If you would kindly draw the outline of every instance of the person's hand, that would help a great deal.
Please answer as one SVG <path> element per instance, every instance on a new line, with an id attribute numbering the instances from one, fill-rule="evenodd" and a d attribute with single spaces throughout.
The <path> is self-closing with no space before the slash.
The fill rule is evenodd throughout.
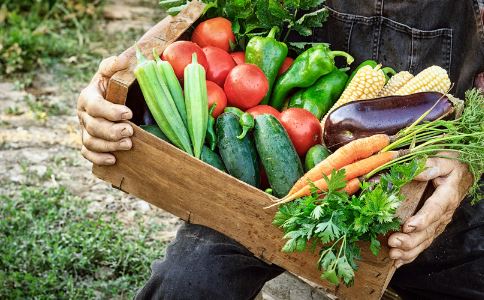
<path id="1" fill-rule="evenodd" d="M 94 163 L 100 165 L 112 165 L 116 161 L 114 155 L 108 152 L 123 150 L 128 150 L 133 146 L 130 137 L 133 133 L 133 128 L 128 124 L 120 121 L 128 120 L 132 118 L 132 113 L 130 109 L 123 105 L 114 104 L 104 99 L 108 81 L 111 76 L 118 71 L 124 69 L 128 66 L 128 60 L 123 56 L 113 56 L 102 61 L 97 72 L 94 76 L 90 83 L 80 94 L 77 105 L 77 113 L 81 127 L 82 145 L 81 153 L 85 158 Z"/>
<path id="2" fill-rule="evenodd" d="M 421 209 L 412 217 L 407 220 L 404 224 L 401 232 L 393 233 L 388 240 L 388 244 L 391 248 L 390 253 L 390 258 L 396 260 L 395 265 L 397 268 L 403 265 L 411 262 L 424 250 L 429 246 L 436 237 L 442 233 L 446 226 L 450 222 L 455 211 L 466 194 L 472 182 L 472 176 L 469 172 L 466 165 L 454 159 L 438 158 L 429 158 L 426 163 L 426 169 L 414 179 L 424 181 L 432 180 L 436 188 L 433 194 L 426 201 Z M 440 153 L 440 156 L 456 157 L 455 153 Z"/>

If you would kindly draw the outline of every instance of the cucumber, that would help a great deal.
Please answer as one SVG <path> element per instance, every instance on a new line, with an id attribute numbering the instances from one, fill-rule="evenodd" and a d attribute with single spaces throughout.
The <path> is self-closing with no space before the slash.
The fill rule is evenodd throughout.
<path id="1" fill-rule="evenodd" d="M 317 144 L 310 148 L 306 154 L 305 161 L 305 170 L 306 172 L 313 168 L 317 164 L 325 159 L 331 154 L 328 149 L 323 146 L 319 144 Z"/>
<path id="2" fill-rule="evenodd" d="M 280 197 L 285 196 L 299 178 L 303 176 L 303 168 L 299 157 L 287 133 L 283 127 L 275 117 L 268 114 L 255 116 L 255 126 L 254 135 L 257 151 L 267 175 L 269 183 L 275 196 Z"/>
<path id="3" fill-rule="evenodd" d="M 227 112 L 220 115 L 217 119 L 216 125 L 217 143 L 221 157 L 229 174 L 230 174 L 238 179 L 256 187 L 259 185 L 260 179 L 259 169 L 256 150 L 249 136 L 239 139 L 236 137 L 239 136 L 242 129 L 239 123 L 239 119 L 234 113 Z"/>
<path id="4" fill-rule="evenodd" d="M 166 136 L 161 130 L 158 125 L 157 125 L 151 124 L 153 125 L 140 125 L 141 128 L 146 131 L 152 134 L 161 139 L 170 143 L 170 142 Z"/>
<path id="5" fill-rule="evenodd" d="M 202 148 L 201 155 L 200 159 L 206 163 L 224 172 L 226 172 L 226 170 L 221 158 L 220 157 L 217 153 L 211 150 L 211 149 L 204 145 Z"/>

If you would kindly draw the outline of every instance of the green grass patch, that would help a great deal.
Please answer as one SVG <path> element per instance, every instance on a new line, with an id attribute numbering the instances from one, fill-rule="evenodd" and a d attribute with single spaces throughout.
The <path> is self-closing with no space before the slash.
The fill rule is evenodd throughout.
<path id="1" fill-rule="evenodd" d="M 158 228 L 154 227 L 147 228 L 140 224 L 135 224 L 130 230 L 118 221 L 113 213 L 88 213 L 86 207 L 87 203 L 71 195 L 62 188 L 49 189 L 23 188 L 18 196 L 10 197 L 0 195 L 0 299 L 110 299 L 114 298 L 129 299 L 149 276 L 149 266 L 153 260 L 160 257 L 164 251 L 165 245 L 151 237 Z"/>
<path id="2" fill-rule="evenodd" d="M 21 0 L 6 0 L 0 7 L 0 74 L 11 75 L 15 73 L 33 71 L 40 67 L 45 67 L 61 58 L 77 54 L 84 51 L 83 50 L 89 42 L 89 35 L 86 34 L 99 16 L 103 1 L 71 0 L 37 0 L 33 1 Z"/>

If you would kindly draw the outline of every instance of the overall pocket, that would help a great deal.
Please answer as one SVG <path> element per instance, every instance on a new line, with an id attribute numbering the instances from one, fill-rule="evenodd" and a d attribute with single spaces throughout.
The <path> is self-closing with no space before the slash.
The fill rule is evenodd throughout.
<path id="1" fill-rule="evenodd" d="M 433 30 L 422 30 L 411 27 L 382 16 L 374 16 L 368 17 L 338 12 L 328 7 L 330 14 L 328 21 L 323 28 L 318 29 L 313 36 L 313 41 L 330 42 L 333 48 L 347 51 L 354 56 L 357 63 L 367 59 L 373 59 L 381 63 L 385 66 L 392 66 L 396 71 L 407 70 L 414 74 L 432 65 L 438 65 L 450 72 L 452 48 L 452 29 L 446 28 L 441 28 Z"/>

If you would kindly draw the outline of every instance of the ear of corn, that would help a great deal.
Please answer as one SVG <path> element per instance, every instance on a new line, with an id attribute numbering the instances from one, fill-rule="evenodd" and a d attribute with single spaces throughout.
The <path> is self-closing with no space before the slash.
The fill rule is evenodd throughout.
<path id="1" fill-rule="evenodd" d="M 443 93 L 447 93 L 451 86 L 451 82 L 446 70 L 438 66 L 434 65 L 425 69 L 422 71 L 409 81 L 394 94 L 397 95 L 407 95 L 420 92 L 427 92 L 431 91 Z"/>
<path id="2" fill-rule="evenodd" d="M 161 75 L 158 71 L 155 61 L 146 59 L 137 48 L 137 54 L 138 64 L 134 71 L 135 76 L 140 86 L 143 96 L 150 111 L 161 130 L 174 145 L 188 153 L 193 155 L 189 136 L 186 128 L 174 102 L 166 83 Z"/>
<path id="3" fill-rule="evenodd" d="M 374 66 L 374 68 L 368 65 L 361 68 L 352 79 L 338 100 L 327 113 L 321 122 L 324 129 L 324 124 L 329 113 L 341 106 L 345 104 L 353 101 L 371 99 L 376 97 L 385 84 L 386 80 L 384 72 L 380 69 L 381 65 Z"/>
<path id="4" fill-rule="evenodd" d="M 204 68 L 198 63 L 195 52 L 192 56 L 192 63 L 186 66 L 184 73 L 184 80 L 185 102 L 187 116 L 188 130 L 193 146 L 195 157 L 200 158 L 201 153 L 205 138 L 208 124 L 208 98 L 206 84 L 206 76 Z"/>
<path id="5" fill-rule="evenodd" d="M 398 73 L 391 77 L 382 90 L 379 92 L 378 97 L 382 97 L 391 96 L 393 95 L 408 82 L 414 77 L 412 74 L 407 71 L 402 71 Z"/>

